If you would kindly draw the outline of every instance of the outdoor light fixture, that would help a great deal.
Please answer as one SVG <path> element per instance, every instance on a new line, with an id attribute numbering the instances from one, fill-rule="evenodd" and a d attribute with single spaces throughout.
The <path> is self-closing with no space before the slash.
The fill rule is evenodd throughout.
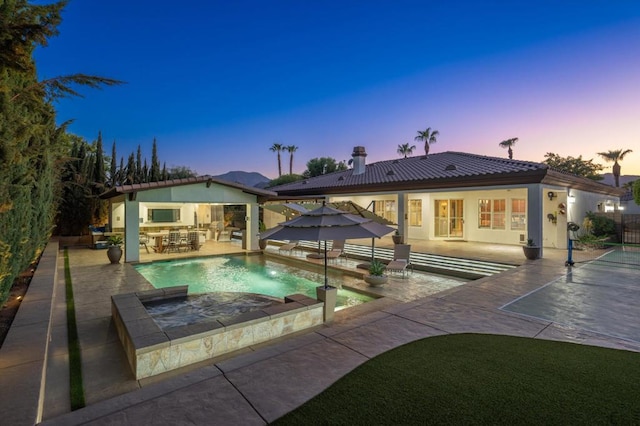
<path id="1" fill-rule="evenodd" d="M 553 191 L 549 191 L 547 194 L 548 197 L 550 201 L 552 200 L 554 200 L 552 199 L 556 197 L 556 195 Z"/>

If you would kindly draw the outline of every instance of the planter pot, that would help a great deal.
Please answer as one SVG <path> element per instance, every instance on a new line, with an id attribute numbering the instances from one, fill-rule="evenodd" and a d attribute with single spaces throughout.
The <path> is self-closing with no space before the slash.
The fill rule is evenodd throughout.
<path id="1" fill-rule="evenodd" d="M 260 239 L 258 244 L 260 249 L 263 250 L 267 247 L 268 241 L 265 239 Z"/>
<path id="2" fill-rule="evenodd" d="M 121 247 L 119 246 L 110 246 L 107 251 L 107 255 L 109 259 L 112 264 L 116 264 L 119 263 L 123 253 Z"/>
<path id="3" fill-rule="evenodd" d="M 388 276 L 384 275 L 380 276 L 376 275 L 364 275 L 364 279 L 370 286 L 375 287 L 381 286 L 387 283 L 388 281 Z"/>
<path id="4" fill-rule="evenodd" d="M 403 240 L 403 237 L 400 235 L 392 235 L 392 239 L 395 245 L 396 244 L 402 244 Z"/>
<path id="5" fill-rule="evenodd" d="M 523 246 L 523 251 L 526 258 L 530 260 L 534 260 L 539 258 L 540 256 L 540 247 L 536 246 Z"/>

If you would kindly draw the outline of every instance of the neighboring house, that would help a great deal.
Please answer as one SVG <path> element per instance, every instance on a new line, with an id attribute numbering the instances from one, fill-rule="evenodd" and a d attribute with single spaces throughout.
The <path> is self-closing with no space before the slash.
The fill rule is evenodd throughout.
<path id="1" fill-rule="evenodd" d="M 224 206 L 237 206 L 244 211 L 241 227 L 246 230 L 246 249 L 258 250 L 257 235 L 259 231 L 259 205 L 267 199 L 276 196 L 274 192 L 230 182 L 208 176 L 201 176 L 193 178 L 176 179 L 166 181 L 126 185 L 115 187 L 99 196 L 110 201 L 110 227 L 112 231 L 119 231 L 125 233 L 125 262 L 134 262 L 139 260 L 139 235 L 141 231 L 150 232 L 171 228 L 197 228 L 215 232 L 224 230 Z"/>
<path id="2" fill-rule="evenodd" d="M 459 152 L 448 152 L 382 161 L 367 164 L 365 147 L 355 147 L 352 156 L 353 168 L 271 188 L 281 200 L 314 197 L 332 202 L 350 200 L 373 211 L 397 224 L 400 234 L 408 238 L 431 240 L 454 240 L 509 244 L 526 244 L 528 237 L 545 247 L 567 248 L 567 222 L 571 221 L 581 224 L 586 212 L 618 208 L 623 191 L 594 181 L 549 168 L 546 164 L 477 155 Z"/>
<path id="3" fill-rule="evenodd" d="M 632 191 L 628 191 L 620 197 L 620 206 L 624 214 L 640 214 L 640 205 L 636 204 L 635 200 L 634 200 Z"/>

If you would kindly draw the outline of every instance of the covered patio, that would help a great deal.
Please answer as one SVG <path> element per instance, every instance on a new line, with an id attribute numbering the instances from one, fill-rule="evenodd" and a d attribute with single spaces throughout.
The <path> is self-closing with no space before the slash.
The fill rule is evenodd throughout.
<path id="1" fill-rule="evenodd" d="M 266 199 L 275 195 L 273 192 L 222 180 L 208 176 L 117 186 L 102 194 L 101 198 L 109 200 L 109 233 L 120 233 L 124 238 L 124 262 L 141 262 L 141 255 L 154 253 L 167 257 L 163 247 L 170 231 L 186 233 L 197 233 L 197 244 L 179 244 L 184 252 L 192 256 L 196 254 L 216 254 L 229 251 L 225 244 L 241 243 L 237 250 L 258 250 L 259 207 Z M 170 255 L 181 257 L 180 249 Z"/>

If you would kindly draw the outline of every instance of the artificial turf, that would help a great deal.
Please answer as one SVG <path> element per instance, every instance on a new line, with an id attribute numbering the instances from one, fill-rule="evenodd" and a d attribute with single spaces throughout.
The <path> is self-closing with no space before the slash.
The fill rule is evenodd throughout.
<path id="1" fill-rule="evenodd" d="M 384 353 L 360 366 L 310 401 L 274 422 L 278 425 L 339 424 L 529 424 L 533 425 L 608 424 L 640 424 L 640 353 L 568 343 L 506 336 L 467 334 L 433 337 L 414 342 Z"/>
<path id="2" fill-rule="evenodd" d="M 85 407 L 84 391 L 82 373 L 81 354 L 76 322 L 72 280 L 70 271 L 69 262 L 68 249 L 65 248 L 64 254 L 65 276 L 65 283 L 67 307 L 67 323 L 68 345 L 69 360 L 70 380 L 70 403 L 72 411 Z"/>

